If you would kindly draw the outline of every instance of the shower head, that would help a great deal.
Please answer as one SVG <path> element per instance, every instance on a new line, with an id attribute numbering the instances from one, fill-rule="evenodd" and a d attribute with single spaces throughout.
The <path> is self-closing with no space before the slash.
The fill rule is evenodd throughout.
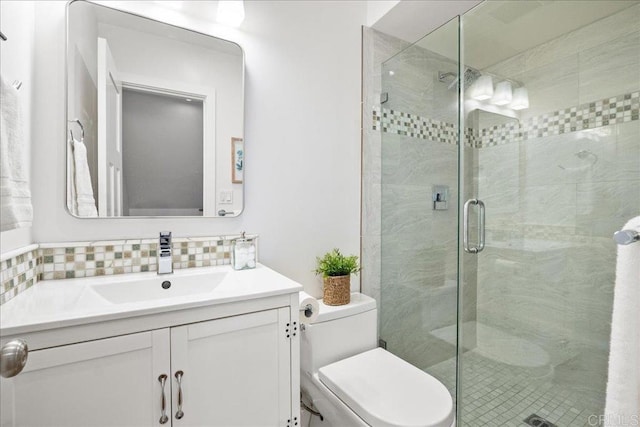
<path id="1" fill-rule="evenodd" d="M 448 86 L 448 90 L 457 89 L 459 81 L 457 73 L 453 72 L 438 72 L 438 80 L 443 83 L 447 83 L 447 81 L 451 76 L 453 79 Z M 481 75 L 480 71 L 470 67 L 466 67 L 463 75 L 464 79 L 464 86 L 468 87 L 476 81 Z"/>
<path id="2" fill-rule="evenodd" d="M 480 76 L 481 78 L 481 73 L 477 70 L 470 67 L 465 68 L 464 77 L 464 87 L 468 87 L 474 83 Z"/>

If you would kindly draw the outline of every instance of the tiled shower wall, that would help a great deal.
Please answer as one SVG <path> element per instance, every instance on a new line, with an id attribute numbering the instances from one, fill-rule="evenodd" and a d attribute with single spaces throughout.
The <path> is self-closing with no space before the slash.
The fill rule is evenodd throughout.
<path id="1" fill-rule="evenodd" d="M 144 272 L 157 270 L 157 241 L 153 239 L 127 239 L 129 240 L 44 244 L 28 246 L 23 252 L 5 255 L 0 263 L 1 269 L 0 305 L 4 303 L 35 284 L 39 281 Z M 231 241 L 239 236 L 213 236 L 215 237 L 177 238 L 172 239 L 172 260 L 174 269 L 180 269 L 230 264 Z"/>
<path id="2" fill-rule="evenodd" d="M 382 137 L 380 131 L 375 128 L 375 118 L 371 111 L 380 111 L 381 81 L 382 63 L 403 49 L 409 46 L 409 43 L 363 26 L 362 43 L 363 68 L 362 73 L 363 88 L 362 141 L 362 190 L 361 263 L 362 267 L 361 276 L 361 286 L 363 293 L 375 298 L 380 308 L 381 256 L 381 158 Z"/>

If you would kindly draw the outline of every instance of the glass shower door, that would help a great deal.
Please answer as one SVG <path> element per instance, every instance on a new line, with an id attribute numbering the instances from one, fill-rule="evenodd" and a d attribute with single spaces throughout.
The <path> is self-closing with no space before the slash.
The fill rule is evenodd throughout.
<path id="1" fill-rule="evenodd" d="M 458 104 L 457 70 L 458 66 L 458 20 L 456 19 L 382 63 L 382 92 L 380 108 L 374 114 L 381 131 L 381 196 L 381 280 L 380 335 L 388 350 L 441 380 L 455 398 L 456 368 L 457 274 L 458 182 L 458 150 L 457 146 Z M 399 41 L 388 36 L 380 44 L 390 45 Z"/>
<path id="2" fill-rule="evenodd" d="M 459 336 L 458 423 L 464 426 L 600 426 L 606 386 L 616 247 L 610 236 L 630 218 L 640 214 L 640 27 L 640 4 L 636 2 L 513 2 L 489 1 L 462 16 L 464 64 L 459 72 L 473 76 L 465 81 L 461 112 L 469 142 L 461 147 L 463 196 L 460 203 L 476 198 L 485 204 L 484 219 L 478 202 L 468 203 L 468 246 L 461 252 Z"/>

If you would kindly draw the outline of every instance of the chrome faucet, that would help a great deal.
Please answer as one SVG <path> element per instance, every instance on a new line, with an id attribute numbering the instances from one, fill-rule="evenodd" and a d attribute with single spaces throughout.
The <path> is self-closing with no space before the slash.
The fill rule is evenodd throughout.
<path id="1" fill-rule="evenodd" d="M 173 273 L 172 254 L 172 243 L 171 232 L 160 232 L 159 239 L 159 244 L 157 256 L 157 274 L 169 274 Z"/>

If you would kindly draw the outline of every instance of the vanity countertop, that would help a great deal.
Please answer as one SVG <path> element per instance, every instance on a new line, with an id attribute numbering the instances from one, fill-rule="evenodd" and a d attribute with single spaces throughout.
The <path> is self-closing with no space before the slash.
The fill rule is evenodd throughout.
<path id="1" fill-rule="evenodd" d="M 265 266 L 259 263 L 255 269 L 235 271 L 229 265 L 177 270 L 173 274 L 159 275 L 155 272 L 136 273 L 97 277 L 42 281 L 0 306 L 0 335 L 5 336 L 145 315 L 221 304 L 294 293 L 302 291 L 302 286 Z M 166 281 L 172 282 L 167 290 L 161 285 Z"/>

